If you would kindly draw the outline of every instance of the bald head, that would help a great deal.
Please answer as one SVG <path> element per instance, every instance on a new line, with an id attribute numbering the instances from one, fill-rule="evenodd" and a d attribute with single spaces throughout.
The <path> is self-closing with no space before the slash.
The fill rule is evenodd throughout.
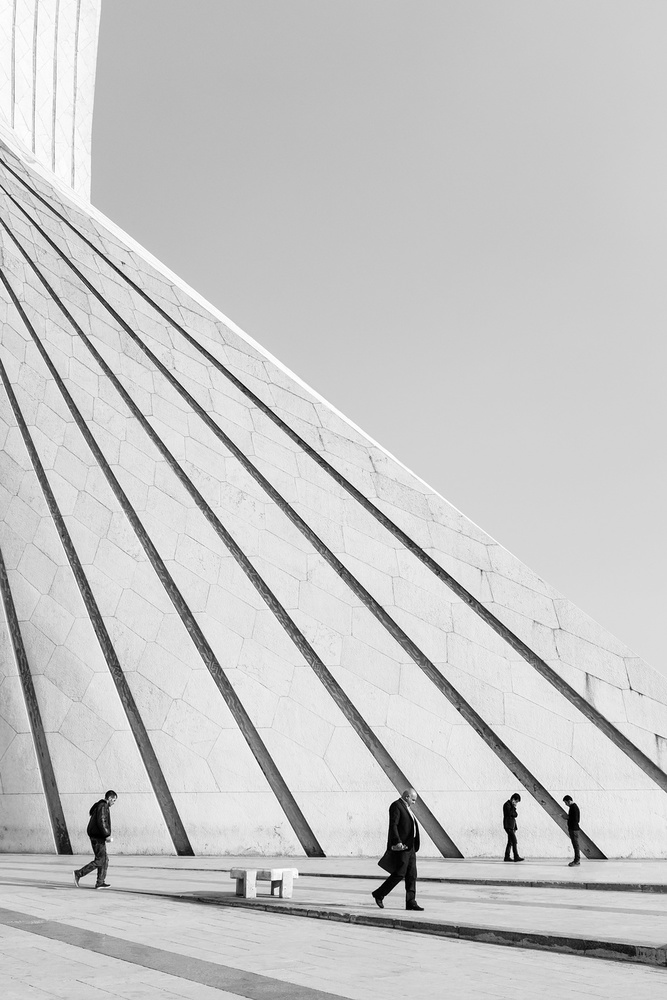
<path id="1" fill-rule="evenodd" d="M 411 807 L 415 805 L 417 800 L 418 796 L 416 792 L 413 788 L 407 788 L 402 794 L 402 799 Z"/>

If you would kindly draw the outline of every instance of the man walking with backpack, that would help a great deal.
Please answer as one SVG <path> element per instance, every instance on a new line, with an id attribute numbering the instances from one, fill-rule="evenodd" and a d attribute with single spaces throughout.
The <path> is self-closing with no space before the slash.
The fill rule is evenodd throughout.
<path id="1" fill-rule="evenodd" d="M 97 868 L 97 879 L 95 888 L 108 888 L 110 884 L 106 880 L 108 861 L 106 846 L 107 841 L 111 841 L 111 831 L 110 808 L 117 800 L 117 793 L 113 790 L 108 790 L 103 798 L 94 803 L 89 812 L 90 818 L 87 829 L 87 833 L 90 838 L 95 858 L 82 868 L 74 871 L 73 876 L 76 885 L 78 888 L 80 879 Z"/>

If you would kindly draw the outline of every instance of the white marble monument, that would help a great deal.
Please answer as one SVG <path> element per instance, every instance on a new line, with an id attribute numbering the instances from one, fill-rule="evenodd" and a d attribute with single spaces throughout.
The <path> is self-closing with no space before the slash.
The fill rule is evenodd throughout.
<path id="1" fill-rule="evenodd" d="M 109 786 L 120 793 L 114 816 L 117 849 L 128 853 L 381 854 L 388 803 L 409 784 L 418 790 L 424 854 L 451 856 L 499 855 L 504 848 L 501 804 L 513 791 L 521 791 L 520 848 L 528 856 L 568 856 L 562 795 L 572 793 L 581 807 L 584 851 L 589 857 L 667 855 L 667 682 L 375 443 L 88 203 L 90 127 L 99 0 L 0 0 L 0 590 L 0 851 L 85 851 L 87 807 Z"/>

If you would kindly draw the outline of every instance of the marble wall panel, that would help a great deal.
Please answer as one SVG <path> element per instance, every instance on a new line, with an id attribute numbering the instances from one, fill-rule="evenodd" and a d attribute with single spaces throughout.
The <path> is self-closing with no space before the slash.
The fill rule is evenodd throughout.
<path id="1" fill-rule="evenodd" d="M 42 178 L 30 177 L 32 184 L 186 328 L 192 343 L 13 179 L 11 191 L 164 366 L 163 373 L 13 205 L 5 208 L 15 229 L 136 405 L 133 410 L 57 309 L 35 276 L 14 253 L 9 273 L 55 365 L 208 642 L 327 853 L 364 853 L 382 848 L 387 805 L 396 791 L 296 647 L 299 631 L 465 853 L 499 852 L 504 845 L 499 817 L 503 801 L 517 786 L 510 772 L 368 609 L 363 591 L 349 587 L 288 515 L 294 510 L 554 796 L 634 795 L 647 804 L 665 793 L 508 643 L 509 629 L 651 758 L 662 761 L 667 693 L 647 667 L 272 359 L 93 213 L 60 199 Z M 196 850 L 298 850 L 298 842 L 128 520 L 54 386 L 49 372 L 10 308 L 1 354 L 157 753 Z M 84 754 L 84 779 L 90 785 L 115 772 L 147 802 L 146 777 L 129 755 L 128 730 L 117 710 L 101 717 L 106 666 L 86 650 L 85 622 L 43 525 L 46 516 L 11 422 L 5 416 L 2 464 L 7 513 L 1 529 L 31 650 L 59 760 Z M 219 360 L 375 507 L 389 517 L 499 621 L 496 632 L 380 520 L 203 355 L 197 344 Z M 524 795 L 520 832 L 528 852 L 567 856 L 568 841 L 535 801 Z M 247 559 L 245 574 L 148 434 L 145 417 Z M 268 585 L 293 620 L 286 631 L 252 582 Z M 187 392 L 231 440 L 227 448 L 183 395 Z M 661 850 L 651 819 L 641 849 Z M 587 831 L 609 851 L 604 823 Z M 586 815 L 607 815 L 597 799 L 587 798 Z M 153 820 L 141 806 L 132 837 Z M 253 478 L 233 449 L 237 448 L 265 480 Z"/>
<path id="2" fill-rule="evenodd" d="M 54 849 L 53 837 L 49 824 L 49 819 L 44 797 L 41 790 L 37 793 L 26 791 L 8 791 L 0 790 L 0 807 L 3 816 L 0 849 L 7 853 L 52 853 Z M 2 763 L 0 759 L 0 782 L 2 777 Z"/>
<path id="3" fill-rule="evenodd" d="M 268 792 L 247 790 L 237 793 L 230 791 L 223 796 L 196 789 L 174 795 L 180 814 L 189 816 L 188 828 L 194 851 L 200 854 L 218 854 L 222 852 L 234 855 L 296 856 L 302 853 L 300 845 L 273 795 Z"/>

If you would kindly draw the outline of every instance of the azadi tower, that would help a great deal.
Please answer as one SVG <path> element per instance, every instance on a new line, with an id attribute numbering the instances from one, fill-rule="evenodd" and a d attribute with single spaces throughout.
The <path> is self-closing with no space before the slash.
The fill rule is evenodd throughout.
<path id="1" fill-rule="evenodd" d="M 407 785 L 417 788 L 425 853 L 447 857 L 498 855 L 503 848 L 502 803 L 513 791 L 521 791 L 520 847 L 527 856 L 566 856 L 570 850 L 561 798 L 570 792 L 581 805 L 584 853 L 589 857 L 667 855 L 667 682 L 415 476 L 89 204 L 90 138 L 99 0 L 3 0 L 0 4 L 0 590 L 0 850 L 84 852 L 87 808 L 109 786 L 120 792 L 114 815 L 117 850 L 146 853 L 381 854 L 388 804 Z"/>

